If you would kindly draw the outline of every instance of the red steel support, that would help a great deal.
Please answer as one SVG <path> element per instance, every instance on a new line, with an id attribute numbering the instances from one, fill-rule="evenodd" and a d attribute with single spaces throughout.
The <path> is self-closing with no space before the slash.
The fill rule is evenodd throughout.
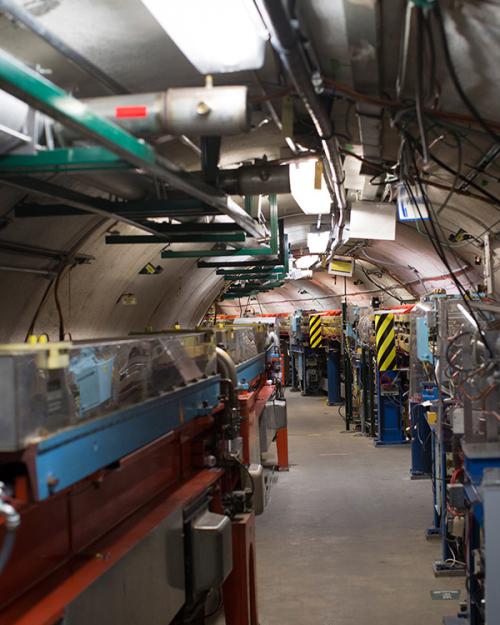
<path id="1" fill-rule="evenodd" d="M 233 625 L 258 625 L 256 582 L 255 537 L 255 516 L 253 512 L 246 514 L 238 515 L 232 523 L 233 569 L 223 586 L 223 594 L 226 623 Z"/>
<path id="2" fill-rule="evenodd" d="M 288 441 L 288 428 L 282 428 L 277 430 L 276 437 L 277 455 L 278 467 L 278 471 L 289 471 Z"/>

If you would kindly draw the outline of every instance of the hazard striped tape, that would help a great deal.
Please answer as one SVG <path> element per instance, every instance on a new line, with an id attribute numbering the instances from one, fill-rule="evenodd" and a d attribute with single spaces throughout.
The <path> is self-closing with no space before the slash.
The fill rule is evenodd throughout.
<path id="1" fill-rule="evenodd" d="M 396 370 L 396 347 L 394 323 L 394 314 L 384 314 L 382 315 L 375 315 L 376 346 L 377 352 L 377 367 L 379 371 L 389 371 Z"/>
<path id="2" fill-rule="evenodd" d="M 309 346 L 312 348 L 316 348 L 321 346 L 322 338 L 321 315 L 311 315 L 309 318 Z"/>

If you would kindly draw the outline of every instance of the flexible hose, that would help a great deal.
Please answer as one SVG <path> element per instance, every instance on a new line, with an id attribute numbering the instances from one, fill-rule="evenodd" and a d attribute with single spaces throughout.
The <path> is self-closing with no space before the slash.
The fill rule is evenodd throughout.
<path id="1" fill-rule="evenodd" d="M 2 483 L 0 483 L 0 514 L 4 516 L 5 520 L 6 534 L 0 550 L 0 573 L 1 575 L 10 558 L 14 546 L 17 529 L 20 524 L 20 516 L 16 509 L 1 498 L 3 494 L 4 487 Z"/>
<path id="2" fill-rule="evenodd" d="M 236 366 L 230 355 L 222 348 L 217 346 L 216 348 L 217 362 L 219 373 L 223 374 L 224 378 L 230 379 L 235 389 L 237 387 L 238 383 Z"/>

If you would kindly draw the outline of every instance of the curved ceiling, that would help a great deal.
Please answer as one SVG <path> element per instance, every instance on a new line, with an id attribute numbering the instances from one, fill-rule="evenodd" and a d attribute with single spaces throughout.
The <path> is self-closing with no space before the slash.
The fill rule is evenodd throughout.
<path id="1" fill-rule="evenodd" d="M 3 298 L 0 310 L 0 341 L 23 340 L 29 331 L 46 332 L 56 340 L 60 331 L 75 338 L 123 335 L 150 327 L 161 330 L 177 322 L 186 327 L 196 325 L 224 288 L 224 281 L 211 269 L 198 269 L 196 259 L 160 260 L 161 245 L 106 245 L 104 236 L 111 231 L 129 235 L 133 228 L 93 215 L 64 217 L 16 218 L 14 207 L 25 201 L 48 202 L 35 193 L 0 185 L 0 286 Z M 295 4 L 305 32 L 311 37 L 324 77 L 348 87 L 328 94 L 334 125 L 342 146 L 360 145 L 364 155 L 390 169 L 399 161 L 400 135 L 375 106 L 375 127 L 359 96 L 394 98 L 404 3 L 397 0 L 345 0 L 341 2 L 300 0 Z M 96 0 L 90 4 L 74 0 L 27 0 L 21 2 L 39 21 L 133 93 L 202 84 L 202 79 L 138 0 Z M 352 279 L 337 278 L 317 269 L 309 279 L 287 281 L 283 287 L 249 298 L 220 302 L 220 309 L 226 313 L 257 312 L 286 312 L 295 309 L 338 309 L 343 298 L 365 305 L 377 294 L 386 305 L 413 300 L 439 287 L 454 293 L 456 286 L 433 248 L 423 224 L 398 223 L 395 241 L 352 240 L 338 251 L 356 257 L 356 269 Z M 500 195 L 500 168 L 493 158 L 484 171 L 475 170 L 492 148 L 492 140 L 475 124 L 430 116 L 427 139 L 433 155 L 463 175 L 474 174 L 473 186 L 435 164 L 423 165 L 429 197 L 439 213 L 440 235 L 454 273 L 468 290 L 483 281 L 483 234 L 491 231 L 493 247 L 498 247 L 499 203 L 492 199 Z M 445 13 L 450 52 L 465 90 L 485 117 L 498 122 L 499 87 L 496 79 L 500 18 L 495 2 L 440 2 Z M 217 83 L 248 85 L 255 118 L 262 121 L 247 134 L 223 138 L 220 167 L 233 167 L 267 157 L 271 160 L 293 156 L 262 99 L 262 87 L 272 92 L 282 87 L 284 76 L 269 45 L 265 64 L 257 78 L 249 72 L 217 78 Z M 23 61 L 50 73 L 50 79 L 79 97 L 108 95 L 102 86 L 40 39 L 4 15 L 0 17 L 0 38 L 2 47 Z M 155 196 L 154 184 L 139 173 L 50 174 L 49 181 L 92 195 L 133 199 Z M 279 211 L 295 255 L 307 254 L 307 232 L 316 225 L 316 217 L 305 216 L 290 195 L 279 196 Z M 199 170 L 199 153 L 178 139 L 166 138 L 157 145 L 163 154 L 186 170 Z M 453 88 L 438 45 L 437 72 L 440 94 L 439 109 L 469 115 Z M 390 200 L 391 184 L 378 185 L 374 174 L 362 176 L 362 188 L 348 189 L 350 199 L 370 201 Z M 308 145 L 319 145 L 303 106 L 295 99 L 296 137 Z M 415 51 L 410 45 L 404 100 L 412 111 Z M 156 276 L 139 273 L 148 262 L 162 268 Z M 460 229 L 466 234 L 466 240 L 450 241 Z M 280 115 L 280 98 L 270 101 Z M 409 131 L 418 133 L 410 114 Z M 189 244 L 174 244 L 176 250 L 189 249 Z M 348 88 L 359 94 L 354 99 L 348 96 Z M 448 187 L 458 188 L 460 193 L 449 194 Z"/>

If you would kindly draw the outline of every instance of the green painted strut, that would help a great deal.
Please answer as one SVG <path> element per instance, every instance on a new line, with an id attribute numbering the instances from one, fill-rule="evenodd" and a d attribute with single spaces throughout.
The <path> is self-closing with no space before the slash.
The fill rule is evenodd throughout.
<path id="1" fill-rule="evenodd" d="M 172 234 L 166 233 L 159 236 L 151 235 L 108 235 L 105 239 L 106 244 L 150 244 L 170 242 L 175 243 L 194 243 L 217 242 L 241 242 L 245 240 L 245 232 L 239 233 L 230 233 L 226 234 L 222 233 L 206 234 Z"/>
<path id="2" fill-rule="evenodd" d="M 242 269 L 237 268 L 231 269 L 217 269 L 216 275 L 223 275 L 221 276 L 232 274 L 240 275 L 257 274 L 264 276 L 274 273 L 280 272 L 284 272 L 284 267 L 280 265 L 276 265 L 276 266 L 268 268 Z"/>
<path id="3" fill-rule="evenodd" d="M 269 196 L 270 212 L 270 228 L 271 232 L 270 245 L 254 248 L 245 248 L 229 250 L 219 250 L 215 249 L 209 250 L 184 250 L 180 251 L 170 250 L 164 250 L 161 254 L 161 258 L 190 258 L 213 257 L 229 257 L 252 256 L 264 256 L 277 255 L 279 250 L 279 232 L 278 215 L 277 196 L 273 194 Z"/>
<path id="4" fill-rule="evenodd" d="M 252 236 L 264 239 L 267 235 L 267 229 L 253 219 L 235 202 L 228 196 L 203 182 L 195 180 L 172 163 L 154 151 L 152 146 L 138 139 L 110 121 L 96 114 L 89 108 L 43 77 L 20 62 L 4 51 L 0 49 L 0 88 L 10 93 L 86 138 L 107 149 L 124 161 L 133 166 L 214 207 L 230 217 Z"/>
<path id="5" fill-rule="evenodd" d="M 129 165 L 110 151 L 98 146 L 89 147 L 59 148 L 39 152 L 35 154 L 17 154 L 0 157 L 0 174 L 48 173 L 62 171 L 85 171 L 100 170 L 131 169 Z"/>

